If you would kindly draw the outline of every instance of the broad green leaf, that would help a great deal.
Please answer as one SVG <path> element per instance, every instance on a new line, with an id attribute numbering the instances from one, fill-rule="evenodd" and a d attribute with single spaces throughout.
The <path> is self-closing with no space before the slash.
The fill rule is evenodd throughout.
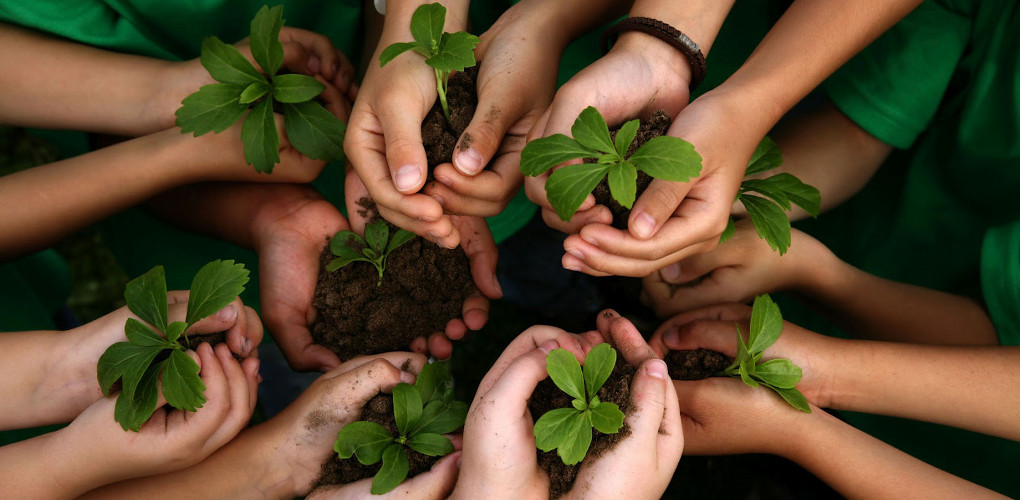
<path id="1" fill-rule="evenodd" d="M 349 256 L 339 257 L 330 261 L 326 266 L 326 270 L 329 272 L 333 272 L 355 261 L 361 261 L 369 263 L 373 263 L 373 261 L 359 254 L 359 255 L 353 257 Z"/>
<path id="2" fill-rule="evenodd" d="M 772 139 L 766 136 L 761 141 L 753 153 L 745 172 L 745 176 L 749 176 L 775 168 L 782 164 L 781 152 Z"/>
<path id="3" fill-rule="evenodd" d="M 686 182 L 701 174 L 702 158 L 691 143 L 679 138 L 668 136 L 660 136 L 651 139 L 639 147 L 628 159 L 640 170 L 655 178 L 676 182 Z"/>
<path id="4" fill-rule="evenodd" d="M 578 208 L 597 185 L 606 175 L 609 167 L 605 165 L 589 164 L 579 164 L 564 167 L 553 172 L 546 184 L 547 198 L 562 221 L 569 221 Z"/>
<path id="5" fill-rule="evenodd" d="M 468 410 L 468 404 L 458 401 L 452 401 L 448 402 L 440 400 L 434 400 L 427 404 L 424 409 L 416 433 L 424 433 L 447 434 L 463 427 Z"/>
<path id="6" fill-rule="evenodd" d="M 476 64 L 473 50 L 480 40 L 477 36 L 464 32 L 457 32 L 453 33 L 443 33 L 438 52 L 425 60 L 427 65 L 441 72 L 448 73 L 455 71 L 461 71 Z"/>
<path id="7" fill-rule="evenodd" d="M 788 359 L 773 359 L 757 365 L 756 364 L 754 376 L 766 384 L 776 388 L 789 389 L 795 387 L 802 377 L 802 372 L 801 368 L 795 365 Z"/>
<path id="8" fill-rule="evenodd" d="M 607 343 L 601 343 L 592 348 L 586 356 L 583 368 L 583 373 L 589 402 L 595 397 L 598 391 L 613 372 L 617 358 L 617 352 Z"/>
<path id="9" fill-rule="evenodd" d="M 524 176 L 537 176 L 558 165 L 567 161 L 589 157 L 593 158 L 597 156 L 598 152 L 585 147 L 575 140 L 563 134 L 554 134 L 554 135 L 534 140 L 525 145 L 521 153 L 521 170 Z"/>
<path id="10" fill-rule="evenodd" d="M 782 208 L 769 200 L 756 196 L 745 194 L 741 196 L 741 201 L 745 208 L 751 221 L 760 237 L 764 239 L 773 250 L 777 250 L 782 256 L 791 244 L 791 228 L 789 220 Z"/>
<path id="11" fill-rule="evenodd" d="M 735 235 L 735 225 L 734 221 L 731 216 L 728 220 L 726 228 L 720 236 L 720 244 L 724 243 Z"/>
<path id="12" fill-rule="evenodd" d="M 298 74 L 285 74 L 274 77 L 273 84 L 273 97 L 278 101 L 284 103 L 297 103 L 309 101 L 320 94 L 325 90 L 325 85 L 314 78 L 309 76 Z"/>
<path id="13" fill-rule="evenodd" d="M 273 167 L 280 161 L 279 153 L 280 139 L 277 133 L 271 99 L 264 99 L 255 105 L 244 120 L 241 130 L 241 138 L 244 145 L 244 153 L 246 162 L 253 166 L 259 173 L 272 173 Z"/>
<path id="14" fill-rule="evenodd" d="M 134 318 L 128 318 L 126 322 L 125 329 L 126 337 L 131 344 L 138 346 L 161 347 L 168 345 L 169 341 L 146 325 Z"/>
<path id="15" fill-rule="evenodd" d="M 206 388 L 199 375 L 199 366 L 192 358 L 183 351 L 173 350 L 166 362 L 166 366 L 162 376 L 162 392 L 168 403 L 175 408 L 194 412 L 204 404 L 206 400 L 203 394 Z"/>
<path id="16" fill-rule="evenodd" d="M 745 360 L 753 360 L 753 356 L 750 352 L 748 346 L 743 337 L 740 331 L 739 325 L 737 326 L 738 348 L 738 353 L 734 363 L 738 364 Z"/>
<path id="17" fill-rule="evenodd" d="M 226 44 L 214 36 L 204 38 L 201 49 L 201 63 L 208 71 L 212 78 L 221 83 L 236 84 L 240 85 L 242 89 L 252 82 L 266 82 L 265 77 L 234 47 Z"/>
<path id="18" fill-rule="evenodd" d="M 269 85 L 264 82 L 253 82 L 246 87 L 239 96 L 238 101 L 241 104 L 248 104 L 253 102 L 265 95 L 270 91 Z"/>
<path id="19" fill-rule="evenodd" d="M 312 101 L 298 103 L 288 103 L 283 105 L 286 132 L 289 142 L 300 152 L 310 158 L 325 161 L 344 161 L 343 143 L 347 125 L 341 120 L 316 102 Z"/>
<path id="20" fill-rule="evenodd" d="M 215 313 L 235 300 L 244 290 L 244 286 L 249 280 L 249 272 L 242 263 L 236 263 L 232 260 L 215 260 L 202 267 L 196 274 L 191 284 L 186 321 L 189 326 L 194 324 L 198 321 Z"/>
<path id="21" fill-rule="evenodd" d="M 143 375 L 135 392 L 133 399 L 126 397 L 123 393 L 119 395 L 115 407 L 115 421 L 121 424 L 123 429 L 138 432 L 143 424 L 149 419 L 155 410 L 158 399 L 158 386 L 159 374 L 165 365 L 165 361 L 150 365 Z"/>
<path id="22" fill-rule="evenodd" d="M 748 192 L 755 192 L 772 200 L 786 211 L 791 209 L 790 201 L 783 189 L 772 181 L 776 176 L 765 179 L 749 179 L 742 182 L 740 188 L 741 194 Z"/>
<path id="23" fill-rule="evenodd" d="M 444 456 L 455 451 L 454 447 L 449 438 L 435 433 L 418 433 L 407 441 L 407 446 L 416 451 L 425 455 L 435 457 Z"/>
<path id="24" fill-rule="evenodd" d="M 603 153 L 611 153 L 616 151 L 614 144 L 610 136 L 607 124 L 602 116 L 596 108 L 589 106 L 582 111 L 571 127 L 571 133 L 574 139 L 583 146 L 596 150 Z"/>
<path id="25" fill-rule="evenodd" d="M 567 438 L 557 449 L 558 454 L 566 465 L 575 465 L 584 459 L 590 445 L 592 438 L 592 425 L 589 419 L 579 413 L 575 417 L 568 419 Z"/>
<path id="26" fill-rule="evenodd" d="M 188 324 L 184 322 L 180 321 L 175 321 L 169 325 L 166 333 L 167 337 L 166 338 L 165 343 L 172 343 L 177 341 L 187 328 Z"/>
<path id="27" fill-rule="evenodd" d="M 370 491 L 373 495 L 380 495 L 391 491 L 405 479 L 409 471 L 409 460 L 406 452 L 401 445 L 395 443 L 388 446 L 383 453 L 382 458 L 382 466 L 373 479 Z"/>
<path id="28" fill-rule="evenodd" d="M 558 447 L 567 439 L 569 430 L 574 424 L 574 419 L 585 419 L 577 410 L 570 408 L 560 408 L 549 411 L 541 416 L 535 423 L 533 430 L 536 440 L 536 447 L 541 450 L 547 452 L 552 450 Z"/>
<path id="29" fill-rule="evenodd" d="M 776 392 L 793 407 L 799 410 L 807 413 L 811 413 L 811 409 L 806 399 L 800 391 L 794 388 L 788 389 L 771 387 Z"/>
<path id="30" fill-rule="evenodd" d="M 444 392 L 449 388 L 452 378 L 446 364 L 442 362 L 436 361 L 437 362 L 426 363 L 418 374 L 415 385 L 421 395 L 423 403 L 427 404 L 435 400 L 440 400 Z"/>
<path id="31" fill-rule="evenodd" d="M 615 403 L 608 402 L 604 402 L 590 410 L 590 420 L 593 427 L 603 434 L 616 434 L 622 426 L 625 418 L 624 414 Z"/>
<path id="32" fill-rule="evenodd" d="M 740 362 L 739 371 L 740 376 L 743 382 L 748 385 L 752 387 L 756 388 L 760 385 L 750 376 L 754 371 L 754 367 L 753 362 L 749 359 Z"/>
<path id="33" fill-rule="evenodd" d="M 419 6 L 412 15 L 410 29 L 413 39 L 419 44 L 426 48 L 431 55 L 438 51 L 444 29 L 445 19 L 447 10 L 444 6 L 438 3 L 432 3 Z"/>
<path id="34" fill-rule="evenodd" d="M 398 430 L 400 431 L 401 435 L 407 435 L 411 429 L 415 428 L 421 419 L 423 408 L 421 395 L 415 387 L 406 383 L 399 383 L 394 388 L 392 392 L 394 409 L 394 415 Z"/>
<path id="35" fill-rule="evenodd" d="M 382 457 L 384 451 L 394 440 L 392 435 L 378 423 L 363 421 L 356 421 L 343 426 L 334 445 L 334 449 L 343 460 L 356 455 L 361 464 L 370 465 L 377 463 Z"/>
<path id="36" fill-rule="evenodd" d="M 349 230 L 343 230 L 334 235 L 330 242 L 330 250 L 332 254 L 338 257 L 354 256 L 355 255 L 360 257 L 362 255 L 359 248 L 364 248 L 369 245 L 360 235 Z"/>
<path id="37" fill-rule="evenodd" d="M 614 143 L 616 150 L 621 158 L 626 158 L 628 150 L 636 134 L 639 127 L 639 120 L 634 120 L 626 122 L 617 132 Z"/>
<path id="38" fill-rule="evenodd" d="M 609 167 L 608 178 L 608 184 L 612 195 L 614 199 L 627 209 L 631 209 L 636 197 L 636 192 L 637 170 L 630 162 L 626 161 Z"/>
<path id="39" fill-rule="evenodd" d="M 168 323 L 167 317 L 168 313 L 167 293 L 165 275 L 163 266 L 155 266 L 144 274 L 130 281 L 126 284 L 124 296 L 130 311 L 162 332 L 166 331 Z"/>
<path id="40" fill-rule="evenodd" d="M 750 320 L 750 331 L 748 343 L 748 349 L 753 355 L 764 351 L 774 343 L 782 333 L 783 321 L 779 307 L 772 300 L 768 293 L 755 297 Z"/>
<path id="41" fill-rule="evenodd" d="M 379 59 L 380 67 L 384 66 L 402 53 L 420 46 L 417 42 L 404 42 L 400 43 L 395 43 L 388 46 L 381 52 Z"/>
<path id="42" fill-rule="evenodd" d="M 381 219 L 373 223 L 366 225 L 365 230 L 365 239 L 370 248 L 374 249 L 378 253 L 382 253 L 386 246 L 389 235 L 389 228 L 386 222 Z"/>
<path id="43" fill-rule="evenodd" d="M 565 349 L 559 348 L 549 352 L 546 358 L 547 364 L 547 371 L 552 379 L 556 386 L 569 395 L 578 399 L 585 400 L 584 382 L 581 367 L 574 355 Z"/>
<path id="44" fill-rule="evenodd" d="M 374 248 L 370 248 L 363 249 L 364 256 L 373 261 L 378 261 L 380 254 Z"/>
<path id="45" fill-rule="evenodd" d="M 282 16 L 283 4 L 270 8 L 264 5 L 256 14 L 250 25 L 250 46 L 253 57 L 266 73 L 271 76 L 276 74 L 282 63 L 284 56 L 283 46 L 279 39 L 279 34 L 284 22 Z"/>
<path id="46" fill-rule="evenodd" d="M 182 102 L 182 106 L 175 112 L 176 117 L 175 125 L 181 128 L 182 133 L 193 133 L 196 137 L 211 132 L 220 133 L 234 125 L 244 114 L 248 108 L 247 104 L 240 102 L 240 97 L 245 89 L 244 85 L 234 84 L 216 83 L 203 86 L 196 92 L 186 97 Z"/>
<path id="47" fill-rule="evenodd" d="M 398 229 L 391 238 L 386 248 L 385 252 L 387 255 L 391 253 L 396 249 L 413 239 L 416 235 L 409 231 L 402 229 Z"/>
<path id="48" fill-rule="evenodd" d="M 100 387 L 104 394 L 108 395 L 112 385 L 118 378 L 122 380 L 121 392 L 130 399 L 134 397 L 135 390 L 143 375 L 156 356 L 163 350 L 164 346 L 135 345 L 127 342 L 119 342 L 110 346 L 100 357 L 97 364 L 97 374 Z"/>
<path id="49" fill-rule="evenodd" d="M 582 412 L 588 409 L 588 405 L 583 401 L 579 399 L 572 399 L 571 404 L 574 408 L 575 409 Z"/>
<path id="50" fill-rule="evenodd" d="M 815 188 L 802 182 L 796 177 L 791 174 L 785 173 L 780 173 L 765 179 L 770 182 L 778 189 L 782 190 L 788 200 L 802 208 L 806 212 L 816 218 L 819 213 L 821 200 L 819 191 Z"/>

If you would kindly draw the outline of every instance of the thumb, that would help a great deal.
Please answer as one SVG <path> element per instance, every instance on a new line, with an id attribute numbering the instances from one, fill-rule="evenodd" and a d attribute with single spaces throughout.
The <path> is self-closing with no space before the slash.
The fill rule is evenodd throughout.
<path id="1" fill-rule="evenodd" d="M 717 351 L 734 358 L 737 352 L 735 337 L 737 330 L 734 321 L 721 321 L 702 319 L 679 325 L 670 323 L 664 324 L 656 334 L 661 336 L 661 343 L 670 350 L 691 350 L 701 348 Z M 740 329 L 746 332 L 746 323 Z"/>
<path id="2" fill-rule="evenodd" d="M 634 203 L 628 222 L 628 229 L 631 235 L 639 239 L 646 240 L 652 238 L 669 218 L 673 215 L 692 187 L 692 182 L 672 182 L 659 179 L 654 179 Z"/>
<path id="3" fill-rule="evenodd" d="M 454 151 L 453 162 L 455 168 L 465 175 L 474 176 L 483 170 L 497 152 L 507 131 L 522 115 L 521 107 L 525 104 L 513 96 L 507 96 L 500 92 L 484 92 L 479 98 L 479 102 L 471 121 L 459 139 Z"/>
<path id="4" fill-rule="evenodd" d="M 636 444 L 644 450 L 655 450 L 658 437 L 666 412 L 667 392 L 672 390 L 665 362 L 659 359 L 650 359 L 642 364 L 634 376 L 631 389 L 631 401 L 633 406 L 626 421 L 632 432 Z"/>

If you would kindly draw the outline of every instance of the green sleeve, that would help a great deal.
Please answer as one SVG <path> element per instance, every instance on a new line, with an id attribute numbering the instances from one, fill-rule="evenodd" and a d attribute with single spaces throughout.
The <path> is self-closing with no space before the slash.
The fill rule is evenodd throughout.
<path id="1" fill-rule="evenodd" d="M 986 233 L 983 243 L 981 261 L 981 278 L 983 295 L 987 309 L 1003 345 L 1020 345 L 1020 220 L 1014 223 L 989 229 Z"/>
<path id="2" fill-rule="evenodd" d="M 931 121 L 946 91 L 969 38 L 971 22 L 968 18 L 928 0 L 874 42 L 834 74 L 825 84 L 829 97 L 841 111 L 861 127 L 879 139 L 897 148 L 908 148 Z"/>

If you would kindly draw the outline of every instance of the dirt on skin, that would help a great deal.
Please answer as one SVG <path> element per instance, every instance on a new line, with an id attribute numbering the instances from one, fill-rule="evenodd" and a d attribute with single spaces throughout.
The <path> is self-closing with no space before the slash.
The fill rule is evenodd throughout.
<path id="1" fill-rule="evenodd" d="M 570 491 L 573 486 L 581 464 L 571 466 L 565 465 L 555 450 L 546 452 L 536 449 L 539 468 L 545 471 L 550 479 L 550 498 L 555 499 Z M 613 372 L 596 395 L 603 401 L 616 403 L 626 415 L 631 407 L 630 388 L 636 369 L 625 363 L 619 355 Z M 529 402 L 529 409 L 533 418 L 537 421 L 540 416 L 549 411 L 558 408 L 570 408 L 572 398 L 557 387 L 550 377 L 538 384 Z M 594 429 L 591 445 L 584 461 L 593 461 L 609 451 L 620 441 L 629 436 L 630 430 L 625 422 L 617 434 L 603 434 Z"/>
<path id="2" fill-rule="evenodd" d="M 694 350 L 671 351 L 664 357 L 671 380 L 701 380 L 712 376 L 728 367 L 733 362 L 730 358 L 723 354 L 716 351 L 705 349 L 698 349 Z"/>
<path id="3" fill-rule="evenodd" d="M 432 173 L 434 168 L 440 164 L 451 162 L 458 139 L 467 127 L 474 116 L 477 105 L 476 82 L 477 66 L 450 75 L 447 93 L 447 102 L 450 110 L 451 118 L 449 123 L 444 115 L 438 98 L 424 120 L 421 127 L 423 144 L 426 152 L 428 167 L 428 181 L 434 180 Z M 473 139 L 467 135 L 461 145 L 461 149 L 468 149 Z"/>
<path id="4" fill-rule="evenodd" d="M 340 459 L 334 452 L 322 467 L 322 474 L 316 486 L 321 486 L 346 484 L 370 477 L 374 477 L 381 467 L 381 461 L 372 465 L 362 465 L 355 456 L 345 460 Z M 393 435 L 397 435 L 397 429 L 394 417 L 392 396 L 388 394 L 379 394 L 369 400 L 363 408 L 358 421 L 366 421 L 378 423 Z M 431 457 L 405 447 L 404 448 L 408 453 L 410 468 L 407 478 L 410 478 L 429 470 L 442 457 Z"/>

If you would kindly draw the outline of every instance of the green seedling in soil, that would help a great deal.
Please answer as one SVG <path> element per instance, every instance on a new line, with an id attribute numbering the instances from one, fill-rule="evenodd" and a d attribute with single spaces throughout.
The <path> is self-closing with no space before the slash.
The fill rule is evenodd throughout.
<path id="1" fill-rule="evenodd" d="M 772 249 L 783 255 L 791 244 L 791 224 L 784 211 L 791 210 L 791 202 L 800 207 L 813 217 L 817 217 L 820 207 L 820 194 L 817 189 L 802 182 L 790 173 L 781 173 L 765 178 L 744 180 L 741 184 L 737 198 L 744 206 L 751 221 L 760 237 L 766 241 Z M 782 157 L 779 148 L 769 137 L 765 137 L 758 145 L 745 171 L 745 176 L 762 173 L 782 165 Z M 735 229 L 734 222 L 731 218 L 719 242 L 724 242 L 734 235 Z"/>
<path id="2" fill-rule="evenodd" d="M 363 465 L 371 465 L 382 461 L 382 466 L 372 481 L 371 494 L 383 494 L 392 490 L 405 479 L 409 471 L 409 458 L 405 447 L 428 456 L 441 457 L 453 452 L 454 447 L 449 439 L 443 435 L 461 428 L 464 424 L 468 409 L 465 403 L 453 400 L 451 376 L 445 363 L 425 364 L 414 385 L 402 383 L 395 386 L 392 393 L 393 397 L 394 417 L 398 433 L 394 436 L 377 422 L 358 421 L 347 424 L 340 430 L 334 448 L 341 459 L 348 459 L 355 455 Z"/>
<path id="3" fill-rule="evenodd" d="M 600 401 L 596 394 L 612 373 L 615 366 L 617 354 L 615 350 L 607 344 L 598 344 L 587 354 L 583 368 L 569 351 L 557 348 L 547 355 L 547 371 L 557 387 L 573 398 L 571 408 L 554 409 L 541 416 L 535 424 L 533 430 L 538 448 L 546 452 L 555 449 L 565 465 L 574 465 L 583 460 L 591 443 L 593 428 L 604 434 L 616 434 L 622 426 L 625 416 L 616 403 Z"/>
<path id="4" fill-rule="evenodd" d="M 479 38 L 466 32 L 447 33 L 443 31 L 447 9 L 438 2 L 419 6 L 412 15 L 410 28 L 414 42 L 395 43 L 385 48 L 379 56 L 380 67 L 384 66 L 402 53 L 412 50 L 424 56 L 426 64 L 434 69 L 437 89 L 442 110 L 448 122 L 452 122 L 447 100 L 448 80 L 452 72 L 475 66 L 474 48 L 479 42 Z"/>
<path id="5" fill-rule="evenodd" d="M 765 294 L 755 298 L 753 305 L 748 338 L 745 343 L 738 325 L 737 329 L 738 345 L 738 353 L 732 364 L 720 374 L 736 378 L 740 377 L 748 386 L 755 387 L 761 385 L 773 390 L 792 406 L 800 411 L 811 412 L 808 402 L 801 392 L 794 387 L 802 378 L 802 369 L 786 359 L 773 359 L 761 362 L 764 351 L 778 339 L 782 331 L 783 321 L 779 308 L 772 300 L 769 295 Z"/>
<path id="6" fill-rule="evenodd" d="M 116 402 L 114 418 L 124 429 L 137 432 L 155 411 L 160 381 L 166 402 L 175 408 L 194 412 L 205 403 L 205 387 L 199 376 L 199 366 L 186 352 L 187 348 L 179 340 L 183 334 L 187 345 L 186 329 L 200 320 L 215 313 L 232 302 L 243 291 L 250 272 L 241 264 L 236 264 L 231 260 L 217 260 L 205 265 L 196 273 L 191 286 L 185 321 L 168 322 L 167 290 L 163 266 L 157 266 L 127 284 L 124 296 L 129 309 L 149 325 L 133 318 L 126 320 L 125 331 L 128 341 L 112 344 L 99 359 L 97 368 L 99 384 L 104 394 L 109 396 L 111 387 L 117 380 L 121 380 L 121 392 Z"/>
<path id="7" fill-rule="evenodd" d="M 275 164 L 280 161 L 279 150 L 280 140 L 274 118 L 274 105 L 282 109 L 287 137 L 291 144 L 306 157 L 326 161 L 342 160 L 345 156 L 342 147 L 346 124 L 313 99 L 323 92 L 325 85 L 310 76 L 299 74 L 279 74 L 284 56 L 283 44 L 278 39 L 283 22 L 281 5 L 271 8 L 263 5 L 251 23 L 250 44 L 252 55 L 262 71 L 257 70 L 237 49 L 214 36 L 205 37 L 201 50 L 201 63 L 218 83 L 206 85 L 184 99 L 176 114 L 176 124 L 185 133 L 193 132 L 196 137 L 211 132 L 219 133 L 229 128 L 250 110 L 244 120 L 241 131 L 245 160 L 261 173 L 271 173 Z"/>
<path id="8" fill-rule="evenodd" d="M 329 262 L 326 267 L 327 271 L 334 271 L 355 261 L 362 261 L 370 263 L 377 268 L 379 279 L 377 286 L 381 286 L 387 258 L 394 250 L 413 239 L 415 235 L 408 231 L 399 228 L 391 238 L 389 226 L 384 220 L 380 219 L 365 226 L 365 238 L 349 230 L 341 231 L 334 236 L 330 243 L 330 250 L 336 258 Z"/>
<path id="9" fill-rule="evenodd" d="M 597 163 L 585 163 L 563 167 L 553 172 L 545 185 L 549 202 L 563 221 L 568 221 L 588 195 L 608 174 L 608 184 L 613 198 L 626 208 L 632 208 L 636 195 L 637 171 L 641 170 L 652 177 L 669 181 L 684 182 L 700 175 L 702 160 L 692 144 L 677 137 L 661 136 L 649 140 L 628 157 L 626 154 L 638 130 L 639 120 L 628 121 L 619 130 L 614 141 L 611 137 L 606 121 L 594 107 L 589 107 L 581 112 L 571 128 L 573 138 L 558 134 L 532 141 L 526 145 L 521 154 L 521 170 L 525 176 L 538 176 L 557 165 L 567 161 L 583 158 L 595 159 Z"/>

